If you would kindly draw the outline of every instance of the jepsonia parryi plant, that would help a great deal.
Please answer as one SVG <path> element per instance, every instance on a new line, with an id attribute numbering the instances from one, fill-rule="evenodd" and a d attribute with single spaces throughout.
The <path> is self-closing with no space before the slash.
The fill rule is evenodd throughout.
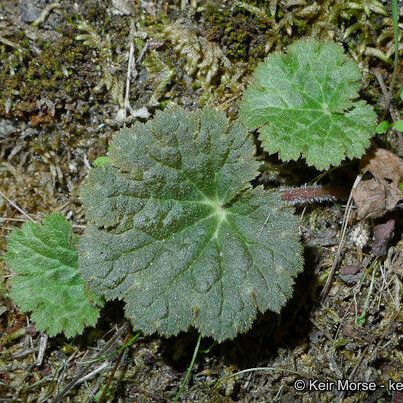
<path id="1" fill-rule="evenodd" d="M 375 133 L 376 123 L 376 115 L 372 107 L 361 100 L 357 100 L 361 76 L 360 71 L 355 62 L 344 54 L 342 47 L 333 42 L 320 42 L 314 39 L 301 39 L 288 46 L 286 54 L 272 53 L 256 68 L 250 85 L 245 92 L 240 108 L 240 118 L 250 129 L 258 129 L 264 150 L 270 153 L 279 153 L 279 158 L 285 161 L 296 160 L 301 156 L 305 158 L 307 163 L 319 169 L 327 169 L 331 165 L 339 165 L 344 158 L 361 157 L 369 145 L 371 136 Z"/>
<path id="2" fill-rule="evenodd" d="M 12 273 L 10 296 L 23 312 L 31 312 L 31 318 L 38 330 L 52 336 L 62 333 L 68 338 L 82 333 L 85 327 L 95 325 L 99 316 L 99 309 L 102 304 L 102 300 L 87 288 L 77 268 L 77 248 L 78 236 L 74 235 L 71 225 L 62 214 L 53 213 L 44 218 L 42 224 L 31 222 L 24 223 L 22 227 L 11 232 L 7 239 L 7 252 L 4 257 Z"/>
<path id="3" fill-rule="evenodd" d="M 252 139 L 240 123 L 230 125 L 224 114 L 208 108 L 190 113 L 179 107 L 172 107 L 157 113 L 152 121 L 119 131 L 111 144 L 110 162 L 92 169 L 81 193 L 81 199 L 86 210 L 88 224 L 79 245 L 79 264 L 82 274 L 94 291 L 105 296 L 107 300 L 124 299 L 126 316 L 132 320 L 134 327 L 148 334 L 155 332 L 169 336 L 194 326 L 205 336 L 210 336 L 219 341 L 236 336 L 250 327 L 258 311 L 272 310 L 277 313 L 292 294 L 293 278 L 302 270 L 303 262 L 298 233 L 298 220 L 276 191 L 264 191 L 262 187 L 252 188 L 250 182 L 258 174 Z"/>

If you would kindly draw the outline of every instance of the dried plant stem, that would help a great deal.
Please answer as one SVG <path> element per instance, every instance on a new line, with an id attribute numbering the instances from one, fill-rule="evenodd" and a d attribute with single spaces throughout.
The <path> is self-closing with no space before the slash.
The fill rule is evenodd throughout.
<path id="1" fill-rule="evenodd" d="M 102 392 L 100 397 L 99 398 L 98 403 L 102 403 L 106 401 L 107 401 L 107 395 L 114 376 L 121 363 L 122 360 L 125 353 L 125 350 L 121 350 L 114 366 L 105 384 L 104 384 Z"/>
<path id="2" fill-rule="evenodd" d="M 84 366 L 84 368 L 80 370 L 76 376 L 65 386 L 61 392 L 56 395 L 52 402 L 55 403 L 60 402 L 65 395 L 78 383 L 79 383 L 82 378 L 86 376 L 87 371 L 91 368 L 94 361 L 91 361 L 92 364 Z M 129 325 L 126 321 L 116 332 L 114 335 L 97 354 L 94 358 L 96 359 L 101 357 L 107 353 L 121 335 L 127 331 Z M 105 365 L 105 363 L 100 366 Z"/>
<path id="3" fill-rule="evenodd" d="M 5 45 L 13 48 L 19 51 L 20 53 L 23 50 L 20 45 L 13 42 L 2 36 L 0 36 L 0 43 L 4 44 Z"/>
<path id="4" fill-rule="evenodd" d="M 349 219 L 351 214 L 353 201 L 352 196 L 353 192 L 360 182 L 363 176 L 358 175 L 352 187 L 347 203 L 343 219 L 341 231 L 341 235 L 337 250 L 336 255 L 334 259 L 333 264 L 325 285 L 320 295 L 320 300 L 325 300 L 330 290 L 332 283 L 333 278 L 338 264 L 344 244 L 344 240 L 346 232 Z"/>
<path id="5" fill-rule="evenodd" d="M 36 222 L 33 218 L 28 215 L 25 211 L 14 202 L 10 199 L 2 192 L 0 190 L 0 194 L 10 205 L 16 209 L 27 218 L 31 221 L 34 222 Z"/>
<path id="6" fill-rule="evenodd" d="M 379 349 L 384 339 L 390 331 L 391 326 L 396 323 L 396 320 L 399 316 L 401 308 L 397 311 L 392 315 L 391 315 L 390 319 L 385 326 L 383 331 L 378 340 L 374 348 L 372 343 L 368 343 L 365 348 L 361 352 L 358 360 L 355 366 L 352 370 L 348 378 L 350 382 L 363 362 L 367 363 L 373 360 Z M 343 402 L 346 391 L 343 391 L 340 395 L 338 399 L 339 403 Z"/>
<path id="7" fill-rule="evenodd" d="M 399 30 L 398 21 L 399 17 L 398 6 L 398 0 L 392 0 L 391 3 L 392 19 L 393 23 L 394 37 L 394 67 L 391 81 L 389 91 L 389 96 L 387 102 L 390 103 L 394 86 L 396 79 L 398 63 L 399 51 L 399 34 L 398 36 Z"/>
<path id="8" fill-rule="evenodd" d="M 377 69 L 373 69 L 372 72 L 378 81 L 379 84 L 386 104 L 386 109 L 388 109 L 391 117 L 393 121 L 399 120 L 400 119 L 399 114 L 395 109 L 390 101 L 390 93 L 386 87 L 381 72 Z"/>
<path id="9" fill-rule="evenodd" d="M 109 361 L 105 361 L 98 367 L 89 373 L 84 376 L 76 382 L 76 385 L 80 384 L 89 380 L 95 377 L 95 375 L 96 375 L 101 372 L 109 366 Z"/>
<path id="10" fill-rule="evenodd" d="M 128 65 L 127 69 L 126 82 L 125 94 L 124 103 L 124 112 L 126 116 L 128 109 L 131 113 L 132 109 L 130 103 L 129 97 L 130 95 L 130 85 L 131 81 L 134 77 L 135 66 L 134 51 L 134 46 L 133 42 L 130 46 L 129 51 Z"/>
<path id="11" fill-rule="evenodd" d="M 304 372 L 294 370 L 290 370 L 286 368 L 280 367 L 257 367 L 245 369 L 223 377 L 217 380 L 214 386 L 215 388 L 219 387 L 222 383 L 224 381 L 246 373 L 259 372 L 257 371 L 268 372 L 283 372 L 291 375 L 295 375 L 301 378 L 311 379 L 317 377 L 313 374 L 309 374 Z"/>
<path id="12" fill-rule="evenodd" d="M 45 333 L 40 334 L 39 349 L 38 355 L 36 359 L 36 364 L 37 366 L 41 366 L 43 361 L 47 345 L 48 339 L 48 335 Z"/>

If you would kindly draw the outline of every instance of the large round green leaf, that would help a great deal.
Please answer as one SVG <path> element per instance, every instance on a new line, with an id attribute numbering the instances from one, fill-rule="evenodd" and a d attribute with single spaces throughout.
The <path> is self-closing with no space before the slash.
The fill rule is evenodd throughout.
<path id="1" fill-rule="evenodd" d="M 148 334 L 156 331 L 164 335 L 173 335 L 192 326 L 198 328 L 203 335 L 213 337 L 220 342 L 250 328 L 258 310 L 278 312 L 292 293 L 293 279 L 302 268 L 301 249 L 298 232 L 298 220 L 275 192 L 266 192 L 260 187 L 251 189 L 250 181 L 256 177 L 258 165 L 254 158 L 252 141 L 241 124 L 230 125 L 224 114 L 210 109 L 188 112 L 178 107 L 172 107 L 163 112 L 157 112 L 156 117 L 146 124 L 136 124 L 133 128 L 121 130 L 113 140 L 110 153 L 111 163 L 92 169 L 82 191 L 81 199 L 87 212 L 88 225 L 80 245 L 79 259 L 80 269 L 94 290 L 104 295 L 108 299 L 123 299 L 126 303 L 126 314 L 133 322 L 134 326 Z"/>

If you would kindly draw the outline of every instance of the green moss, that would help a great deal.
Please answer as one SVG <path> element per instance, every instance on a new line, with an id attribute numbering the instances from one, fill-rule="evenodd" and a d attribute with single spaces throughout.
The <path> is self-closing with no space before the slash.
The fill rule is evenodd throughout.
<path id="1" fill-rule="evenodd" d="M 0 116 L 5 115 L 5 106 L 7 100 L 11 101 L 11 109 L 7 117 L 29 118 L 38 113 L 35 102 L 43 98 L 48 99 L 56 104 L 56 109 L 64 108 L 64 104 L 85 98 L 99 84 L 99 75 L 96 69 L 97 65 L 104 67 L 107 63 L 99 52 L 98 59 L 94 62 L 93 55 L 87 46 L 81 41 L 76 41 L 76 36 L 83 32 L 77 27 L 83 20 L 94 21 L 95 30 L 102 36 L 106 31 L 114 36 L 111 41 L 113 45 L 111 51 L 112 55 L 122 44 L 118 39 L 127 37 L 130 27 L 129 21 L 110 18 L 104 8 L 92 1 L 82 5 L 84 13 L 80 15 L 65 11 L 65 22 L 58 27 L 57 32 L 61 35 L 58 39 L 45 40 L 41 34 L 33 41 L 26 36 L 23 30 L 14 32 L 6 38 L 19 46 L 22 51 L 0 44 Z M 105 94 L 101 93 L 94 94 L 95 98 L 104 100 Z M 87 111 L 74 111 L 75 119 Z"/>
<path id="2" fill-rule="evenodd" d="M 215 2 L 209 1 L 203 14 L 208 29 L 207 34 L 209 39 L 220 43 L 220 47 L 224 50 L 226 56 L 232 61 L 248 61 L 252 58 L 263 57 L 264 53 L 267 32 L 270 28 L 269 17 L 270 13 L 267 13 L 268 19 L 264 21 L 259 19 L 254 15 L 243 9 L 224 4 L 218 8 Z M 247 3 L 263 9 L 262 2 L 257 1 Z"/>
<path id="3" fill-rule="evenodd" d="M 81 43 L 74 41 L 74 31 L 66 29 L 62 37 L 55 42 L 49 40 L 45 41 L 38 39 L 34 44 L 22 33 L 18 33 L 9 39 L 21 47 L 22 51 L 15 49 L 11 52 L 6 46 L 0 46 L 0 60 L 2 60 L 2 67 L 0 71 L 0 86 L 2 90 L 0 94 L 0 115 L 5 114 L 5 102 L 9 99 L 12 105 L 9 115 L 20 117 L 29 115 L 36 109 L 34 105 L 38 99 L 46 98 L 54 102 L 61 98 L 78 98 L 88 85 L 88 81 L 74 74 L 88 58 L 88 51 Z"/>

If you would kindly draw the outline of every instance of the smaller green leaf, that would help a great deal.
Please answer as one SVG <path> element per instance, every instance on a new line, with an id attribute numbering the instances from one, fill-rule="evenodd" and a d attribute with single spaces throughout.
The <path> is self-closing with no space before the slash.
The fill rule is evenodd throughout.
<path id="1" fill-rule="evenodd" d="M 375 130 L 376 134 L 384 134 L 387 130 L 389 127 L 389 122 L 385 120 L 382 120 L 378 125 Z"/>
<path id="2" fill-rule="evenodd" d="M 398 120 L 391 124 L 392 127 L 394 128 L 398 131 L 403 132 L 403 120 Z"/>
<path id="3" fill-rule="evenodd" d="M 106 156 L 101 156 L 97 158 L 96 158 L 94 162 L 94 166 L 99 167 L 106 165 L 110 163 L 111 163 L 111 161 L 110 157 Z"/>
<path id="4" fill-rule="evenodd" d="M 270 154 L 277 153 L 282 161 L 297 160 L 301 157 L 305 158 L 307 164 L 322 170 L 338 165 L 346 158 L 359 158 L 369 146 L 376 127 L 376 115 L 372 106 L 358 99 L 361 82 L 361 72 L 356 62 L 345 54 L 343 48 L 334 42 L 322 42 L 312 38 L 304 38 L 296 41 L 288 46 L 286 54 L 270 53 L 265 60 L 257 66 L 250 84 L 244 93 L 240 108 L 240 120 L 251 129 L 258 129 L 263 149 Z"/>
<path id="5" fill-rule="evenodd" d="M 43 224 L 27 222 L 19 229 L 13 230 L 8 237 L 7 253 L 3 256 L 12 273 L 10 296 L 23 312 L 32 312 L 31 317 L 39 331 L 46 332 L 50 337 L 63 332 L 68 338 L 82 333 L 85 327 L 95 325 L 99 316 L 99 306 L 103 304 L 100 299 L 88 290 L 78 270 L 77 261 L 78 260 L 76 247 L 78 239 L 73 233 L 71 225 L 61 213 L 53 213 L 43 219 Z"/>
<path id="6" fill-rule="evenodd" d="M 400 91 L 399 94 L 402 101 L 403 101 L 403 86 L 401 89 L 400 87 Z"/>

